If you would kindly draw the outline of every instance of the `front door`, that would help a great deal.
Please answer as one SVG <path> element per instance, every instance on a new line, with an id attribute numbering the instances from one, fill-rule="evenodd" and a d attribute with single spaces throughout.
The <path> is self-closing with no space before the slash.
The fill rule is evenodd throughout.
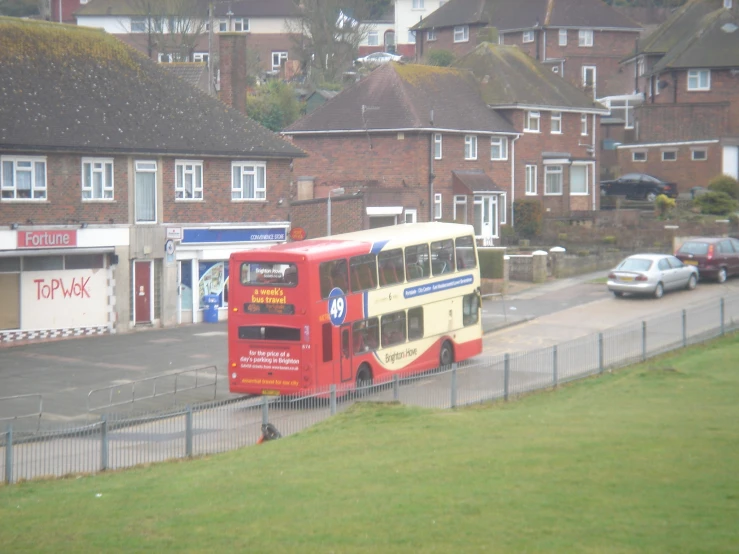
<path id="1" fill-rule="evenodd" d="M 474 214 L 475 220 L 474 224 L 477 236 L 488 237 L 498 237 L 498 195 L 476 195 L 474 198 Z"/>
<path id="2" fill-rule="evenodd" d="M 134 320 L 135 324 L 150 323 L 152 320 L 151 286 L 152 276 L 152 265 L 151 261 L 134 261 L 134 281 L 133 285 L 134 303 Z"/>
<path id="3" fill-rule="evenodd" d="M 342 383 L 351 380 L 352 376 L 352 355 L 353 349 L 351 328 L 351 324 L 345 324 L 340 327 L 341 342 L 340 373 Z"/>

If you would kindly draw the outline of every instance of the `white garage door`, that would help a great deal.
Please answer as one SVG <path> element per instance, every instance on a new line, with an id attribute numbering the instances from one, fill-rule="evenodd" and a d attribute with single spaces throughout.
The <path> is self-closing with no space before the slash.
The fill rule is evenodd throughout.
<path id="1" fill-rule="evenodd" d="M 723 146 L 723 153 L 722 172 L 725 174 L 739 179 L 739 146 Z"/>

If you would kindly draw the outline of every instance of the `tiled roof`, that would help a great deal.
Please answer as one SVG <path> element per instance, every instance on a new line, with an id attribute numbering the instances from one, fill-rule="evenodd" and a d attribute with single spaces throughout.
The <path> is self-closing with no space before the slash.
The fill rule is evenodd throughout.
<path id="1" fill-rule="evenodd" d="M 639 41 L 637 49 L 639 53 L 650 54 L 665 54 L 686 38 L 699 32 L 706 16 L 722 8 L 723 4 L 722 0 L 689 0 L 686 4 L 676 10 L 674 14 L 662 25 L 653 32 Z"/>
<path id="2" fill-rule="evenodd" d="M 215 3 L 214 13 L 216 17 L 225 17 L 230 9 L 234 17 L 294 17 L 300 14 L 297 4 L 294 0 L 241 0 L 243 1 L 223 2 L 219 2 Z"/>
<path id="3" fill-rule="evenodd" d="M 416 30 L 447 27 L 465 24 L 478 24 L 494 26 L 501 31 L 507 31 L 519 29 L 531 29 L 538 25 L 544 27 L 601 28 L 639 31 L 639 25 L 600 0 L 450 0 L 412 28 Z"/>
<path id="4" fill-rule="evenodd" d="M 34 151 L 70 150 L 80 152 L 137 153 L 291 158 L 305 154 L 277 135 L 219 101 L 187 85 L 154 62 L 102 31 L 85 27 L 34 22 L 12 18 L 0 18 L 0 51 L 4 53 L 0 69 L 0 113 L 5 114 L 0 123 L 0 148 Z"/>
<path id="5" fill-rule="evenodd" d="M 502 191 L 506 190 L 498 186 L 483 170 L 452 170 L 454 194 L 471 194 L 479 192 L 485 192 Z"/>
<path id="6" fill-rule="evenodd" d="M 208 93 L 208 71 L 206 63 L 198 62 L 178 62 L 176 63 L 162 63 L 161 67 L 188 83 L 192 86 Z"/>
<path id="7" fill-rule="evenodd" d="M 710 68 L 739 68 L 739 19 L 732 11 L 721 8 L 700 17 L 695 23 L 694 29 L 690 32 L 685 32 L 681 40 L 677 41 L 652 68 L 652 73 L 657 73 L 669 69 Z"/>
<path id="8" fill-rule="evenodd" d="M 387 63 L 377 68 L 369 75 L 351 87 L 343 91 L 283 131 L 287 134 L 307 132 L 368 131 L 411 129 L 444 129 L 464 131 L 515 133 L 514 128 L 500 115 L 490 110 L 480 98 L 479 86 L 472 74 L 465 70 L 410 64 Z"/>
<path id="9" fill-rule="evenodd" d="M 515 46 L 503 46 L 484 43 L 455 62 L 455 67 L 470 69 L 481 82 L 482 99 L 491 107 L 502 106 L 540 107 L 594 111 L 606 113 L 606 108 L 596 102 L 584 92 L 551 71 L 550 67 L 537 62 Z"/>
<path id="10" fill-rule="evenodd" d="M 214 15 L 219 18 L 226 17 L 230 9 L 234 17 L 288 17 L 297 15 L 298 11 L 296 4 L 293 0 L 244 0 L 228 2 L 214 2 Z M 91 0 L 86 5 L 82 5 L 75 13 L 76 16 L 117 16 L 146 15 L 146 3 L 139 0 Z M 159 13 L 166 12 L 166 8 L 161 8 L 167 2 L 152 0 L 153 12 Z M 202 13 L 207 14 L 208 0 L 198 0 L 199 9 Z"/>

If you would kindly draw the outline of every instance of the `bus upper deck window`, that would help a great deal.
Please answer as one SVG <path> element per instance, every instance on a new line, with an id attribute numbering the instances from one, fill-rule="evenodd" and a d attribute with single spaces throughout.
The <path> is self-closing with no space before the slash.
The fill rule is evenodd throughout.
<path id="1" fill-rule="evenodd" d="M 456 261 L 458 269 L 461 270 L 472 269 L 476 267 L 476 262 L 474 240 L 472 236 L 464 236 L 456 239 L 455 251 L 456 255 Z"/>

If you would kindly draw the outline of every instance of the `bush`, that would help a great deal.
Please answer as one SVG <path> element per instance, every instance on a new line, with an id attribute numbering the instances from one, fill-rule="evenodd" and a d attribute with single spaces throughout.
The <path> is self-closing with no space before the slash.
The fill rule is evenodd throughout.
<path id="1" fill-rule="evenodd" d="M 456 58 L 454 54 L 450 51 L 444 50 L 432 50 L 427 57 L 427 64 L 433 66 L 448 67 L 454 62 Z"/>
<path id="2" fill-rule="evenodd" d="M 505 252 L 503 249 L 478 248 L 478 254 L 480 266 L 480 274 L 482 278 L 495 279 L 503 279 L 504 258 Z"/>
<path id="3" fill-rule="evenodd" d="M 736 179 L 728 175 L 719 175 L 711 180 L 708 186 L 709 190 L 716 192 L 722 192 L 727 194 L 732 198 L 739 201 L 739 181 Z"/>
<path id="4" fill-rule="evenodd" d="M 728 194 L 724 192 L 718 192 L 712 191 L 698 197 L 694 200 L 694 204 L 698 206 L 703 214 L 722 215 L 728 215 L 735 211 L 739 208 L 739 202 Z"/>
<path id="5" fill-rule="evenodd" d="M 663 194 L 659 194 L 655 200 L 655 207 L 659 216 L 662 217 L 666 216 L 668 212 L 676 207 L 676 200 L 669 197 Z"/>
<path id="6" fill-rule="evenodd" d="M 513 206 L 516 230 L 525 237 L 536 237 L 540 235 L 542 227 L 543 213 L 543 207 L 539 200 L 532 199 L 516 200 Z"/>
<path id="7" fill-rule="evenodd" d="M 615 236 L 610 235 L 608 236 L 603 236 L 601 240 L 603 244 L 611 245 L 615 245 L 617 242 L 617 237 Z"/>

